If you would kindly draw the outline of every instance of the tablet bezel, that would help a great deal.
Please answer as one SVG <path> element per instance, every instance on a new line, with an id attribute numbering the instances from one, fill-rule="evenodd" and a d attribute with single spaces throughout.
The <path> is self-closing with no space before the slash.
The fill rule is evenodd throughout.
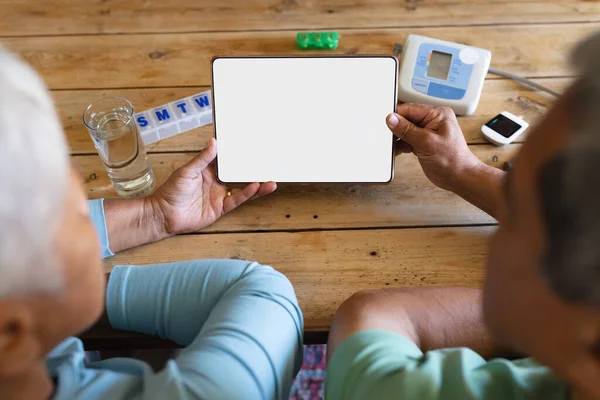
<path id="1" fill-rule="evenodd" d="M 214 56 L 211 60 L 212 107 L 213 111 L 213 136 L 218 143 L 217 133 L 215 96 L 214 75 L 214 62 L 219 59 L 276 59 L 303 58 L 307 59 L 314 58 L 324 59 L 325 58 L 345 58 L 349 59 L 358 58 L 389 58 L 393 60 L 395 64 L 394 91 L 394 100 L 391 113 L 396 111 L 396 107 L 398 103 L 398 80 L 399 62 L 397 57 L 392 55 L 297 55 L 283 55 L 279 56 L 259 55 L 249 55 L 245 56 Z M 282 182 L 277 184 L 287 185 L 308 184 L 314 185 L 325 184 L 329 185 L 368 184 L 388 184 L 393 181 L 395 172 L 395 144 L 396 140 L 395 136 L 391 133 L 392 158 L 391 163 L 390 180 L 382 182 L 357 182 L 353 181 L 343 182 L 323 182 L 319 181 L 309 182 Z M 242 185 L 251 183 L 253 182 L 228 182 L 220 180 L 218 164 L 218 150 L 215 162 L 216 177 L 218 182 L 224 185 Z"/>

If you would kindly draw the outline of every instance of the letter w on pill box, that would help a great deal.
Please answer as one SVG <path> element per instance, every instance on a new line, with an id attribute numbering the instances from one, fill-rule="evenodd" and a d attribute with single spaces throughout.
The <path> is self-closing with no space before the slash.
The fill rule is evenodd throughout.
<path id="1" fill-rule="evenodd" d="M 136 114 L 135 118 L 143 141 L 147 145 L 162 140 L 193 129 L 212 123 L 212 96 L 211 91 L 207 91 L 150 109 Z"/>

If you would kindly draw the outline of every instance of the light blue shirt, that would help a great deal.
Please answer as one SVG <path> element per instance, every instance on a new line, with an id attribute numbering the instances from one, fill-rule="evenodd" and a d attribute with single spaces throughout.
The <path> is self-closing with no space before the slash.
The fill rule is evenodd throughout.
<path id="1" fill-rule="evenodd" d="M 47 357 L 47 370 L 57 381 L 54 400 L 93 399 L 209 399 L 287 399 L 294 378 L 302 364 L 303 318 L 292 286 L 285 276 L 270 267 L 240 260 L 199 260 L 141 267 L 131 266 L 117 266 L 112 270 L 107 288 L 106 305 L 109 321 L 114 328 L 156 335 L 173 341 L 185 347 L 175 359 L 169 361 L 161 371 L 155 373 L 148 364 L 134 359 L 118 358 L 87 364 L 82 343 L 78 338 L 69 338 L 56 347 Z M 112 255 L 108 241 L 102 200 L 90 201 L 91 218 L 99 235 L 104 257 Z"/>

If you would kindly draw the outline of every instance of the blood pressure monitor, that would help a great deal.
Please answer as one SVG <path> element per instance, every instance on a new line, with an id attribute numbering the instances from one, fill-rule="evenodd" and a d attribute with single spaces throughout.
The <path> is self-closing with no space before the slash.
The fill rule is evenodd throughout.
<path id="1" fill-rule="evenodd" d="M 478 104 L 486 75 L 491 61 L 491 52 L 487 50 L 412 34 L 406 39 L 403 49 L 403 56 L 399 78 L 398 97 L 400 101 L 436 105 L 450 106 L 459 115 L 472 115 Z"/>

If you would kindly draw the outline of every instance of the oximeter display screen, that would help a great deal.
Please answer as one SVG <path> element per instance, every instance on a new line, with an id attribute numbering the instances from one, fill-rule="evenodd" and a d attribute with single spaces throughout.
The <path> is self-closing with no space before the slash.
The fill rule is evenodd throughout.
<path id="1" fill-rule="evenodd" d="M 501 114 L 500 114 L 494 118 L 485 125 L 490 128 L 494 131 L 507 138 L 511 136 L 521 128 L 521 126 L 515 122 Z"/>
<path id="2" fill-rule="evenodd" d="M 434 50 L 431 54 L 428 68 L 427 72 L 427 76 L 430 77 L 442 80 L 447 80 L 451 65 L 452 59 L 452 55 L 450 54 Z"/>

